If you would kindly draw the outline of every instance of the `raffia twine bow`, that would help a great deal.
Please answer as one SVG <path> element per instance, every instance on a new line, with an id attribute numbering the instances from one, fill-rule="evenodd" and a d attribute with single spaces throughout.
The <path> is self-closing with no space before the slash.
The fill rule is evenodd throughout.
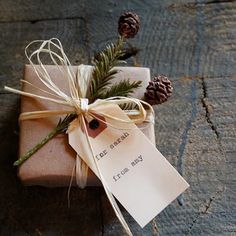
<path id="1" fill-rule="evenodd" d="M 72 109 L 64 110 L 50 110 L 29 112 L 25 112 L 21 114 L 19 119 L 22 120 L 44 118 L 52 116 L 69 114 L 74 113 L 78 114 L 77 122 L 72 121 L 74 125 L 80 125 L 85 132 L 86 138 L 93 158 L 92 162 L 99 177 L 109 200 L 114 210 L 117 217 L 128 235 L 132 235 L 132 234 L 104 178 L 99 168 L 92 145 L 89 139 L 86 123 L 86 118 L 90 116 L 97 119 L 97 115 L 103 116 L 106 120 L 107 117 L 111 122 L 101 121 L 114 128 L 121 129 L 112 124 L 112 121 L 123 123 L 133 123 L 137 124 L 145 122 L 154 122 L 147 118 L 147 113 L 143 106 L 143 104 L 149 107 L 152 114 L 154 113 L 152 107 L 147 103 L 141 100 L 135 98 L 121 97 L 113 97 L 96 101 L 92 104 L 88 104 L 88 99 L 85 98 L 87 91 L 89 82 L 91 78 L 91 68 L 82 65 L 78 66 L 78 71 L 77 75 L 73 72 L 71 64 L 64 51 L 61 43 L 58 39 L 53 38 L 48 40 L 36 40 L 29 43 L 25 50 L 26 56 L 32 66 L 40 81 L 45 85 L 48 90 L 41 89 L 27 81 L 23 80 L 22 81 L 46 94 L 45 96 L 35 94 L 35 93 L 26 92 L 5 86 L 5 90 L 21 95 L 44 100 L 63 105 L 68 106 Z M 45 67 L 41 59 L 41 53 L 46 53 L 57 67 L 65 78 L 65 82 L 69 88 L 69 95 L 62 91 L 53 81 Z M 118 104 L 132 103 L 137 105 L 138 109 L 130 111 L 125 111 L 130 119 L 121 119 L 100 111 L 98 108 L 102 105 L 109 103 L 120 105 Z M 84 187 L 86 183 L 88 167 L 77 154 L 75 167 L 76 171 L 76 182 L 80 187 Z M 28 51 L 31 46 L 38 43 L 41 45 L 29 55 Z M 37 67 L 33 62 L 33 57 L 36 57 Z M 70 128 L 69 126 L 68 132 L 70 132 Z"/>

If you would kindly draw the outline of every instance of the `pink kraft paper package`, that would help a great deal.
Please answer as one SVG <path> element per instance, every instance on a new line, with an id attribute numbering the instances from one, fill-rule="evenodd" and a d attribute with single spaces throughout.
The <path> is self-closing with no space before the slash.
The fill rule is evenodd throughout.
<path id="1" fill-rule="evenodd" d="M 73 185 L 76 185 L 75 177 L 73 173 L 76 157 L 76 153 L 68 143 L 68 137 L 64 134 L 60 134 L 55 137 L 40 149 L 30 158 L 21 165 L 18 170 L 18 175 L 23 183 L 26 185 L 39 185 L 48 187 L 69 186 L 72 175 L 73 175 Z M 60 116 L 55 116 L 53 117 L 40 119 L 20 121 L 20 148 L 19 155 L 22 156 L 24 154 L 48 134 L 57 124 Z M 141 99 L 150 80 L 150 72 L 148 68 L 136 67 L 118 67 L 119 71 L 112 83 L 114 83 L 122 79 L 138 80 L 142 81 L 142 86 L 131 96 Z M 64 106 L 50 102 L 33 98 L 22 96 L 21 99 L 21 112 L 25 112 L 43 110 L 53 110 L 60 109 Z M 25 80 L 43 89 L 45 89 L 44 85 L 37 79 L 37 76 L 31 65 L 26 65 L 24 72 L 24 80 Z M 56 66 L 47 65 L 46 68 L 49 72 L 50 76 L 56 80 L 59 87 L 63 88 L 64 82 L 60 72 Z M 150 123 L 151 124 L 142 124 L 138 127 L 146 126 L 141 129 L 151 142 L 155 144 L 154 124 Z M 89 170 L 87 180 L 87 186 L 97 186 L 101 184 L 100 181 L 91 170 Z M 38 90 L 33 88 L 27 84 L 24 84 L 23 90 L 29 92 L 36 92 L 40 94 Z M 72 67 L 72 68 L 76 74 L 78 68 L 76 65 Z M 69 109 L 66 106 L 65 109 Z"/>

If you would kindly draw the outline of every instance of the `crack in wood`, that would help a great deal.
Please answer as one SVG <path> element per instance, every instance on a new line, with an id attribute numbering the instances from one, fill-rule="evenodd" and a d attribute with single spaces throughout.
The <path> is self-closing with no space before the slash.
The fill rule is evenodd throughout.
<path id="1" fill-rule="evenodd" d="M 208 5 L 213 4 L 228 3 L 232 3 L 236 1 L 234 0 L 218 0 L 202 1 L 200 0 L 194 3 L 191 3 L 183 4 L 188 7 L 193 7 L 193 6 L 197 7 L 199 5 Z"/>
<path id="2" fill-rule="evenodd" d="M 203 206 L 203 210 L 199 210 L 196 217 L 193 220 L 188 229 L 187 236 L 190 235 L 191 232 L 193 228 L 198 221 L 198 219 L 203 215 L 205 215 L 210 212 L 209 211 L 213 203 L 216 199 L 222 195 L 225 190 L 224 186 L 222 189 L 220 189 L 214 193 L 210 197 Z"/>
<path id="3" fill-rule="evenodd" d="M 175 3 L 171 4 L 166 8 L 172 11 L 174 11 L 178 9 L 183 10 L 185 9 L 190 10 L 197 10 L 197 9 L 199 5 L 204 6 L 216 4 L 227 3 L 232 3 L 236 2 L 235 0 L 217 0 L 205 1 L 201 1 L 199 0 L 199 1 L 191 3 L 192 2 L 187 3 L 177 4 Z"/>
<path id="4" fill-rule="evenodd" d="M 203 108 L 205 109 L 206 115 L 205 114 L 206 118 L 206 119 L 209 125 L 215 134 L 218 140 L 220 138 L 219 133 L 217 130 L 217 128 L 212 121 L 210 117 L 210 113 L 209 106 L 206 102 L 206 98 L 208 98 L 207 93 L 207 89 L 204 77 L 202 77 L 201 80 L 202 83 L 203 97 L 201 100 Z"/>
<path id="5" fill-rule="evenodd" d="M 4 24 L 9 23 L 7 24 L 16 23 L 28 23 L 35 24 L 39 22 L 48 21 L 55 21 L 72 20 L 79 20 L 86 21 L 85 17 L 79 16 L 76 16 L 72 17 L 60 17 L 46 18 L 30 20 L 20 20 L 4 21 L 0 21 L 0 24 Z"/>
<path id="6" fill-rule="evenodd" d="M 153 235 L 158 235 L 159 234 L 159 230 L 157 224 L 156 218 L 153 219 L 151 225 L 152 223 Z"/>
<path id="7" fill-rule="evenodd" d="M 202 76 L 201 81 L 202 82 L 203 98 L 201 100 L 203 108 L 205 109 L 205 114 L 206 120 L 210 127 L 214 133 L 216 137 L 219 150 L 225 159 L 225 153 L 224 148 L 221 142 L 220 135 L 220 134 L 217 129 L 217 127 L 211 119 L 210 110 L 209 106 L 206 102 L 207 97 L 208 99 L 207 87 L 204 76 L 203 78 Z"/>
<path id="8" fill-rule="evenodd" d="M 208 1 L 201 3 L 207 5 L 208 4 L 212 4 L 227 3 L 232 3 L 236 1 L 234 0 L 211 0 L 213 1 Z"/>

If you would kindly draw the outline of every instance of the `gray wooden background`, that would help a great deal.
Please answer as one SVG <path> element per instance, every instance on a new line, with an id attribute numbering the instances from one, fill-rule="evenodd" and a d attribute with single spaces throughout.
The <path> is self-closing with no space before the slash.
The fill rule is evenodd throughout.
<path id="1" fill-rule="evenodd" d="M 48 189 L 40 187 L 23 187 L 16 176 L 16 169 L 11 165 L 17 157 L 18 143 L 19 96 L 4 92 L 3 85 L 20 88 L 19 81 L 22 77 L 23 66 L 26 61 L 24 54 L 24 48 L 31 40 L 57 37 L 61 40 L 70 59 L 73 64 L 88 63 L 96 50 L 103 48 L 107 41 L 116 39 L 117 18 L 125 10 L 130 9 L 135 11 L 140 15 L 142 22 L 142 29 L 133 43 L 143 49 L 138 57 L 141 64 L 152 69 L 152 74 L 166 74 L 174 82 L 174 94 L 169 102 L 156 108 L 156 135 L 158 148 L 183 175 L 191 186 L 179 199 L 175 201 L 142 230 L 129 215 L 123 210 L 126 219 L 135 235 L 197 235 L 222 235 L 229 236 L 236 235 L 236 176 L 235 172 L 236 162 L 236 45 L 236 2 L 228 0 L 182 0 L 150 1 L 80 0 L 0 0 L 0 161 L 0 235 L 24 236 L 29 235 L 47 236 L 72 235 L 125 235 L 113 212 L 102 189 L 96 188 L 81 190 L 74 188 L 71 194 L 71 209 L 67 208 L 67 188 Z"/>

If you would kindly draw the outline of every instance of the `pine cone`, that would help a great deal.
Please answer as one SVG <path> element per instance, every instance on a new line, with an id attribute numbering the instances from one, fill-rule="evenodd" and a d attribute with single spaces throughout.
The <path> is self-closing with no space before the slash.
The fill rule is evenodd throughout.
<path id="1" fill-rule="evenodd" d="M 162 75 L 158 75 L 152 80 L 154 81 L 150 81 L 149 84 L 146 89 L 144 96 L 145 101 L 149 103 L 151 105 L 157 105 L 162 103 L 168 100 L 168 99 L 172 94 L 173 89 L 171 81 L 166 77 Z"/>
<path id="2" fill-rule="evenodd" d="M 119 34 L 125 38 L 133 38 L 137 33 L 140 27 L 140 20 L 139 16 L 135 13 L 131 12 L 125 12 L 120 16 L 118 24 L 118 30 Z"/>

